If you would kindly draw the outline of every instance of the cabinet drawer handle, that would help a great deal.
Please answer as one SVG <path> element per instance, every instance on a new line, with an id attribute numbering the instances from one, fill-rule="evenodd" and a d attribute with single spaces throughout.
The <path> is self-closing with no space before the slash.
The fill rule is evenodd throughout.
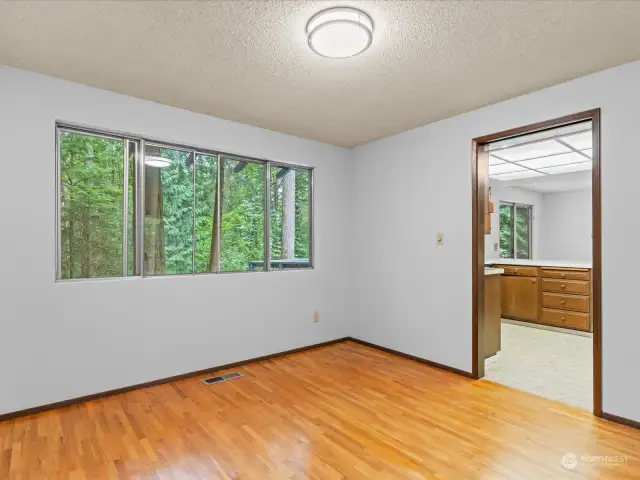
<path id="1" fill-rule="evenodd" d="M 563 305 L 567 302 L 563 299 L 561 301 L 562 306 Z"/>
<path id="2" fill-rule="evenodd" d="M 532 283 L 536 284 L 534 283 L 536 283 L 536 279 L 532 279 Z"/>
<path id="3" fill-rule="evenodd" d="M 565 284 L 561 284 L 561 288 L 564 289 L 566 288 L 566 285 Z"/>
<path id="4" fill-rule="evenodd" d="M 517 268 L 516 268 L 514 269 L 514 273 L 516 273 L 520 270 Z"/>
<path id="5" fill-rule="evenodd" d="M 565 273 L 563 273 L 560 275 L 564 278 L 565 277 Z"/>

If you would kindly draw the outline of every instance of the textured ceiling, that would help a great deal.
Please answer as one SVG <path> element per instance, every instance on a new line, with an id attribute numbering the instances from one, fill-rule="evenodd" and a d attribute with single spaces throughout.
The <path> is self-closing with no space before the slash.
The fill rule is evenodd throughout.
<path id="1" fill-rule="evenodd" d="M 0 63 L 31 70 L 130 95 L 291 134 L 349 147 L 633 60 L 640 58 L 640 1 L 408 1 L 241 1 L 41 1 L 0 0 Z M 307 46 L 304 31 L 307 20 L 320 9 L 335 5 L 357 5 L 372 16 L 375 26 L 373 46 L 360 57 L 333 61 L 313 54 Z"/>

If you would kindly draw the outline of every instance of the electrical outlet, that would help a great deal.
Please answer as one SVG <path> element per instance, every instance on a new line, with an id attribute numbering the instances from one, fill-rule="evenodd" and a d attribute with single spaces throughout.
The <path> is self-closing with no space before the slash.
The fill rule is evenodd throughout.
<path id="1" fill-rule="evenodd" d="M 443 246 L 444 244 L 444 233 L 440 232 L 439 231 L 436 235 L 436 245 L 439 246 Z"/>
<path id="2" fill-rule="evenodd" d="M 318 311 L 314 311 L 313 321 L 314 323 L 318 323 L 320 320 L 319 313 Z"/>

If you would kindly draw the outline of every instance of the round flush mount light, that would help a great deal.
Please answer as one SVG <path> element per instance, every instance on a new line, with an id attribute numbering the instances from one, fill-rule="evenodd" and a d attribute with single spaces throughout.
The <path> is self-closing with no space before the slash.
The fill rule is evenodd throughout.
<path id="1" fill-rule="evenodd" d="M 325 57 L 338 59 L 352 57 L 364 52 L 371 45 L 373 38 L 373 23 L 370 17 L 358 9 L 347 7 L 337 7 L 321 11 L 312 17 L 306 27 L 309 47 L 317 54 Z"/>
<path id="2" fill-rule="evenodd" d="M 147 155 L 145 158 L 145 165 L 158 168 L 162 168 L 167 167 L 171 165 L 171 160 L 163 157 L 153 155 L 151 156 Z"/>

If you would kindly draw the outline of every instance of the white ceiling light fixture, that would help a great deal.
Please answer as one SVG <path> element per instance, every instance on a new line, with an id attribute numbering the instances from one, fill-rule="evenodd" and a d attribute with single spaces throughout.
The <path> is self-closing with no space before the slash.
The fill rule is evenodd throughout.
<path id="1" fill-rule="evenodd" d="M 162 168 L 167 167 L 171 165 L 171 160 L 160 156 L 152 155 L 146 155 L 145 158 L 145 165 L 158 168 Z"/>
<path id="2" fill-rule="evenodd" d="M 339 59 L 352 57 L 360 54 L 369 48 L 373 40 L 373 21 L 367 14 L 357 9 L 348 7 L 337 7 L 321 11 L 312 17 L 306 26 L 306 31 L 310 48 L 319 55 L 330 58 Z"/>

